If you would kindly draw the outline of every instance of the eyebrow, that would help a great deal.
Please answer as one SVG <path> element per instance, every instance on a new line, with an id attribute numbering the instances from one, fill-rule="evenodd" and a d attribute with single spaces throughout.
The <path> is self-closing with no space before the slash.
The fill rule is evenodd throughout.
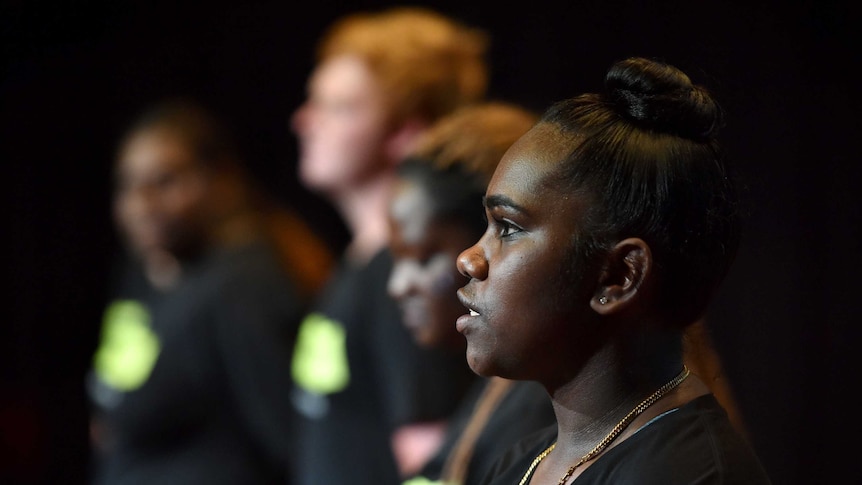
<path id="1" fill-rule="evenodd" d="M 496 207 L 505 207 L 520 212 L 525 212 L 524 208 L 516 203 L 508 197 L 503 195 L 495 195 L 483 196 L 483 205 L 488 209 Z"/>

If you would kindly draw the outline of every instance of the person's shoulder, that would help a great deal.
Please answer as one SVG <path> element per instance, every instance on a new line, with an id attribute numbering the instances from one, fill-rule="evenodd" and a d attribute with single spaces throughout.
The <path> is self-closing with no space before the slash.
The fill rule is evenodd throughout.
<path id="1" fill-rule="evenodd" d="M 394 263 L 394 259 L 391 251 L 387 248 L 382 248 L 373 255 L 363 267 L 363 271 L 369 274 L 380 275 L 380 276 L 385 275 L 388 277 L 389 272 Z"/>
<path id="2" fill-rule="evenodd" d="M 677 409 L 668 412 L 658 417 L 597 459 L 596 463 L 586 470 L 582 477 L 594 479 L 611 478 L 630 477 L 645 485 L 688 484 L 697 479 L 700 483 L 766 485 L 770 483 L 763 467 L 753 450 L 741 435 L 736 431 L 725 412 L 713 395 L 709 394 L 695 399 Z"/>
<path id="3" fill-rule="evenodd" d="M 244 305 L 259 304 L 268 307 L 282 307 L 296 309 L 301 305 L 302 300 L 297 286 L 283 267 L 271 246 L 262 241 L 254 241 L 247 244 L 232 247 L 220 248 L 210 253 L 198 272 L 193 277 L 193 284 L 202 299 L 218 302 L 216 306 L 223 307 L 236 302 Z"/>
<path id="4" fill-rule="evenodd" d="M 497 432 L 504 436 L 508 436 L 507 440 L 516 440 L 527 435 L 533 431 L 555 423 L 556 419 L 550 398 L 545 389 L 536 382 L 528 381 L 515 381 L 508 392 L 502 400 L 488 425 L 489 428 L 494 427 L 499 428 Z"/>
<path id="5" fill-rule="evenodd" d="M 557 438 L 557 427 L 556 422 L 528 433 L 522 438 L 502 451 L 489 470 L 477 483 L 487 485 L 508 483 L 513 484 L 519 482 L 535 458 L 555 442 Z"/>
<path id="6" fill-rule="evenodd" d="M 375 307 L 389 307 L 393 309 L 397 308 L 396 302 L 388 293 L 387 287 L 389 276 L 393 267 L 394 261 L 393 256 L 388 248 L 382 248 L 375 253 L 362 267 L 358 269 L 356 274 L 361 286 L 360 291 L 364 299 Z"/>
<path id="7" fill-rule="evenodd" d="M 767 484 L 771 483 L 766 472 L 755 451 L 749 442 L 738 430 L 734 425 L 729 415 L 714 395 L 708 394 L 693 400 L 681 408 L 683 418 L 695 420 L 702 426 L 706 444 L 710 445 L 722 475 L 721 484 Z"/>
<path id="8" fill-rule="evenodd" d="M 377 289 L 381 285 L 375 284 L 387 280 L 393 263 L 393 258 L 388 249 L 384 248 L 376 252 L 366 260 L 358 262 L 346 254 L 342 255 L 336 262 L 333 270 L 328 280 L 328 289 L 347 286 L 351 287 L 351 291 L 358 291 L 358 289 Z"/>
<path id="9" fill-rule="evenodd" d="M 477 446 L 471 467 L 469 483 L 473 483 L 473 476 L 482 477 L 497 464 L 498 460 L 512 461 L 518 456 L 538 454 L 540 446 L 532 446 L 537 439 L 542 444 L 547 443 L 549 435 L 556 435 L 556 421 L 550 398 L 544 388 L 535 382 L 527 381 L 513 381 L 510 388 L 488 421 Z M 500 456 L 501 450 L 512 450 L 509 455 Z M 521 447 L 529 448 L 533 451 L 526 452 Z"/>
<path id="10" fill-rule="evenodd" d="M 551 408 L 551 400 L 544 387 L 533 381 L 516 381 L 513 386 L 510 392 L 510 397 L 512 401 L 520 403 L 530 407 L 538 405 L 544 407 Z"/>
<path id="11" fill-rule="evenodd" d="M 288 279 L 288 275 L 281 264 L 278 256 L 273 247 L 262 240 L 255 240 L 245 244 L 233 247 L 219 249 L 214 255 L 211 270 L 213 274 L 221 275 L 225 279 L 224 284 L 240 282 L 253 285 L 272 284 L 272 278 L 281 281 Z"/>

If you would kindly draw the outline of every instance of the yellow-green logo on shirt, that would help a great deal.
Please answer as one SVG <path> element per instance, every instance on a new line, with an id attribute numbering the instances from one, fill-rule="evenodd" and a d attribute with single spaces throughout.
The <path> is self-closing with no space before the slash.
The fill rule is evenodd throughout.
<path id="1" fill-rule="evenodd" d="M 423 476 L 418 476 L 405 480 L 401 485 L 445 485 L 445 482 L 441 481 L 432 480 L 427 478 Z"/>
<path id="2" fill-rule="evenodd" d="M 319 313 L 311 313 L 303 321 L 300 326 L 292 364 L 292 376 L 297 385 L 312 393 L 324 395 L 338 392 L 347 387 L 350 377 L 346 347 L 346 333 L 344 327 L 339 323 Z"/>
<path id="3" fill-rule="evenodd" d="M 94 356 L 94 370 L 101 380 L 110 386 L 122 391 L 131 391 L 137 389 L 146 381 L 150 374 L 160 351 L 160 344 L 158 338 L 151 330 L 149 312 L 141 303 L 131 300 L 117 300 L 110 304 L 104 314 L 99 347 Z"/>

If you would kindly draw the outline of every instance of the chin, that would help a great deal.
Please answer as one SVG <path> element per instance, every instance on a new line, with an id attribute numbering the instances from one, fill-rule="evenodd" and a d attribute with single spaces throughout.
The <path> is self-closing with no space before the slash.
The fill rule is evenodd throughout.
<path id="1" fill-rule="evenodd" d="M 327 183 L 327 179 L 320 177 L 316 177 L 310 174 L 304 174 L 301 178 L 301 183 L 307 188 L 313 191 L 320 192 L 327 192 L 330 188 L 330 184 Z"/>
<path id="2" fill-rule="evenodd" d="M 492 377 L 497 375 L 494 371 L 493 366 L 489 365 L 488 361 L 481 353 L 477 353 L 471 350 L 470 346 L 468 344 L 466 355 L 467 363 L 473 372 L 483 377 Z"/>
<path id="3" fill-rule="evenodd" d="M 413 333 L 413 337 L 417 344 L 423 347 L 428 348 L 435 348 L 439 346 L 439 342 L 434 335 L 420 330 Z"/>
<path id="4" fill-rule="evenodd" d="M 323 191 L 332 189 L 338 186 L 340 174 L 336 171 L 327 169 L 329 167 L 320 167 L 321 163 L 317 163 L 314 161 L 305 161 L 303 166 L 300 171 L 300 179 L 303 185 L 313 189 Z"/>

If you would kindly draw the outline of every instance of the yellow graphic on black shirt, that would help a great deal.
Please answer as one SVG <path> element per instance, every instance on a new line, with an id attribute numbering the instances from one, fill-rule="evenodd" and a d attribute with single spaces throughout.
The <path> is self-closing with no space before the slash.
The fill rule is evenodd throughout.
<path id="1" fill-rule="evenodd" d="M 350 379 L 346 347 L 346 333 L 344 327 L 339 323 L 319 313 L 311 313 L 303 321 L 300 326 L 292 364 L 292 376 L 297 385 L 309 392 L 322 395 L 338 392 L 347 387 Z"/>
<path id="2" fill-rule="evenodd" d="M 418 476 L 416 477 L 410 478 L 404 481 L 401 485 L 447 485 L 442 481 L 432 480 L 427 478 L 423 476 Z"/>
<path id="3" fill-rule="evenodd" d="M 140 387 L 148 379 L 160 351 L 160 344 L 158 338 L 151 330 L 149 312 L 141 303 L 131 300 L 117 300 L 109 305 L 104 314 L 99 347 L 94 356 L 94 370 L 101 380 L 113 388 L 123 391 L 131 391 Z"/>

